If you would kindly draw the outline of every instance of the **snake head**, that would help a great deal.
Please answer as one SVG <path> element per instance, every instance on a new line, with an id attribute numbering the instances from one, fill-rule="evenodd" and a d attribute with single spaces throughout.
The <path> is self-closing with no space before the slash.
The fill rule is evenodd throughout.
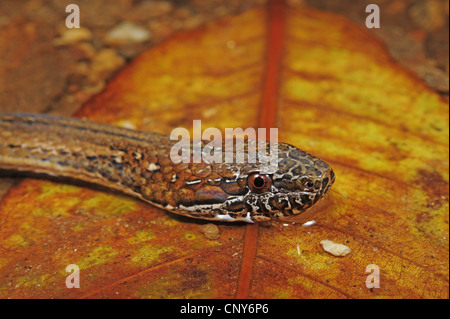
<path id="1" fill-rule="evenodd" d="M 174 196 L 176 205 L 167 205 L 163 207 L 173 212 L 196 218 L 231 222 L 242 221 L 251 223 L 292 216 L 300 214 L 312 206 L 318 201 L 330 190 L 335 178 L 334 172 L 327 163 L 291 145 L 283 143 L 258 142 L 258 156 L 250 157 L 254 153 L 249 151 L 248 143 L 242 152 L 248 157 L 244 163 L 226 162 L 204 164 L 189 164 L 188 169 L 194 176 L 178 189 Z M 239 154 L 235 151 L 232 157 L 239 158 Z"/>
<path id="2" fill-rule="evenodd" d="M 228 170 L 235 170 L 234 178 L 222 184 L 222 191 L 229 195 L 219 207 L 214 210 L 215 218 L 226 221 L 244 221 L 249 222 L 262 221 L 301 214 L 316 203 L 329 191 L 335 180 L 335 175 L 331 167 L 323 161 L 291 145 L 283 143 L 277 143 L 278 152 L 275 166 L 259 162 L 228 167 Z"/>

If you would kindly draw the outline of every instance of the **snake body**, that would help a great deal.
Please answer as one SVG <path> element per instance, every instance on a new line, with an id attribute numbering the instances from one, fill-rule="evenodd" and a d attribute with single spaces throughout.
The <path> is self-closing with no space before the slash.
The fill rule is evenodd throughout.
<path id="1" fill-rule="evenodd" d="M 0 169 L 27 171 L 75 179 L 108 187 L 139 198 L 156 206 L 175 213 L 191 217 L 210 220 L 254 222 L 300 214 L 313 205 L 328 192 L 334 181 L 334 172 L 327 163 L 289 144 L 277 143 L 277 167 L 271 171 L 266 171 L 266 165 L 260 162 L 239 164 L 229 163 L 174 163 L 169 156 L 172 147 L 176 141 L 170 140 L 168 135 L 137 131 L 79 119 L 38 114 L 0 113 Z"/>

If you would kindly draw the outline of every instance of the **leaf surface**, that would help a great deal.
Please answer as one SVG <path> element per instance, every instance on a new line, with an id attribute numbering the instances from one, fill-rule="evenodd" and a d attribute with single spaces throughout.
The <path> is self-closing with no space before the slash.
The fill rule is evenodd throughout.
<path id="1" fill-rule="evenodd" d="M 192 128 L 192 120 L 201 118 L 203 127 L 279 127 L 279 140 L 293 144 L 329 162 L 335 170 L 337 179 L 330 194 L 303 220 L 246 225 L 219 224 L 219 240 L 207 240 L 199 229 L 204 222 L 173 215 L 129 197 L 85 187 L 39 180 L 27 180 L 12 188 L 0 203 L 0 297 L 20 298 L 313 298 L 448 298 L 448 104 L 416 78 L 394 63 L 379 42 L 366 32 L 337 16 L 304 7 L 287 6 L 274 1 L 266 7 L 255 9 L 211 23 L 197 30 L 181 33 L 143 54 L 122 70 L 103 92 L 86 104 L 76 115 L 95 121 L 169 134 L 174 127 Z M 351 247 L 351 253 L 344 257 L 335 257 L 324 251 L 319 242 L 323 240 L 331 240 Z M 65 269 L 70 263 L 80 266 L 81 289 L 67 289 Z M 380 270 L 380 288 L 367 289 L 366 284 L 366 266 L 376 264 Z M 317 223 L 309 228 L 301 225 L 311 217 Z"/>

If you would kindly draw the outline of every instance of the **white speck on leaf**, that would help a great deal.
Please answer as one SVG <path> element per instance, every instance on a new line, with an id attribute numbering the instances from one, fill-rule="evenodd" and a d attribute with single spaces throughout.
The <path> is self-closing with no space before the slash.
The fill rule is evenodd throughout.
<path id="1" fill-rule="evenodd" d="M 351 250 L 348 246 L 341 244 L 328 240 L 322 240 L 320 243 L 325 251 L 335 256 L 345 256 L 351 252 Z"/>

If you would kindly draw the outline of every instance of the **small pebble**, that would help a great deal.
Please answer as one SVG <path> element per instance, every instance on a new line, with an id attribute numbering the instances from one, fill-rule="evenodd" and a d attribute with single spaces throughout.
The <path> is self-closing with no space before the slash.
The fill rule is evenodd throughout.
<path id="1" fill-rule="evenodd" d="M 325 251 L 335 256 L 344 256 L 350 253 L 351 249 L 343 244 L 339 244 L 329 240 L 322 240 L 320 243 Z"/>
<path id="2" fill-rule="evenodd" d="M 60 37 L 53 40 L 53 44 L 56 46 L 62 46 L 69 45 L 83 41 L 87 41 L 92 39 L 92 34 L 90 30 L 85 28 L 75 28 L 69 29 L 65 28 L 61 31 L 61 35 Z"/>
<path id="3" fill-rule="evenodd" d="M 413 4 L 409 10 L 409 15 L 415 24 L 424 29 L 430 32 L 435 31 L 445 26 L 447 18 L 446 14 L 444 4 L 447 1 L 429 0 L 427 1 L 418 1 Z"/>
<path id="4" fill-rule="evenodd" d="M 103 49 L 93 58 L 89 74 L 89 79 L 92 84 L 106 78 L 125 64 L 125 60 L 113 49 Z"/>
<path id="5" fill-rule="evenodd" d="M 213 240 L 218 239 L 220 236 L 219 228 L 214 224 L 211 223 L 201 226 L 200 231 L 204 234 L 206 238 Z"/>
<path id="6" fill-rule="evenodd" d="M 117 26 L 110 31 L 106 36 L 105 41 L 107 44 L 114 45 L 119 45 L 131 43 L 138 43 L 146 41 L 150 39 L 150 32 L 146 29 L 135 24 L 130 22 L 122 22 Z"/>

